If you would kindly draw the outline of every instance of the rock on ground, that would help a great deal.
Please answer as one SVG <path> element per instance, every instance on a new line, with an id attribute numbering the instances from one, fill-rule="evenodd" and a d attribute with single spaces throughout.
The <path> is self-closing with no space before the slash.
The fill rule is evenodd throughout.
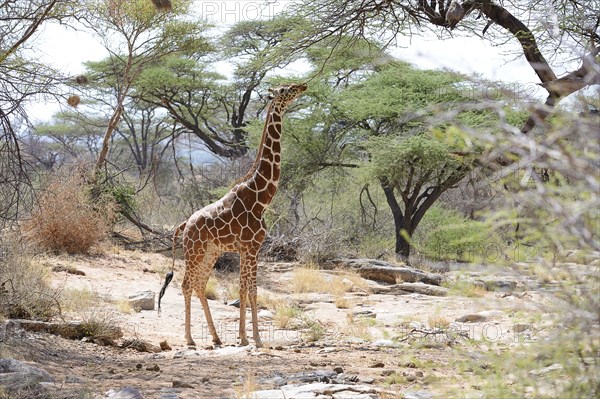
<path id="1" fill-rule="evenodd" d="M 384 261 L 371 259 L 335 259 L 332 262 L 335 267 L 342 267 L 356 271 L 364 278 L 377 281 L 393 284 L 399 281 L 412 283 L 417 282 L 422 282 L 426 284 L 439 285 L 443 282 L 442 276 L 438 274 L 427 273 L 407 266 L 397 266 Z"/>
<path id="2" fill-rule="evenodd" d="M 361 385 L 333 384 L 322 383 L 317 383 L 298 385 L 287 385 L 283 386 L 279 389 L 258 391 L 252 392 L 241 397 L 245 399 L 278 399 L 298 398 L 341 399 L 376 399 L 380 398 L 380 390 L 373 387 Z"/>
<path id="3" fill-rule="evenodd" d="M 129 296 L 128 300 L 130 304 L 134 309 L 147 310 L 155 310 L 155 293 L 152 291 L 143 291 Z"/>
<path id="4" fill-rule="evenodd" d="M 39 385 L 40 382 L 54 382 L 54 380 L 50 374 L 44 370 L 10 358 L 2 358 L 0 361 L 0 386 L 4 386 L 9 391 L 16 391 L 33 388 Z"/>

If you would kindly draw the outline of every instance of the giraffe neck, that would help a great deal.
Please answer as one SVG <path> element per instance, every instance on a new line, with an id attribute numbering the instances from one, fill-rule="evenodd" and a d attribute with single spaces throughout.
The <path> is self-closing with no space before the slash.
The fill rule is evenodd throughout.
<path id="1" fill-rule="evenodd" d="M 257 214 L 261 214 L 270 203 L 276 192 L 280 179 L 281 144 L 280 140 L 281 136 L 282 118 L 285 109 L 274 101 L 270 105 L 268 109 L 262 137 L 255 162 L 243 181 L 245 189 L 257 193 L 249 197 L 254 199 L 258 203 L 247 209 L 255 209 Z"/>

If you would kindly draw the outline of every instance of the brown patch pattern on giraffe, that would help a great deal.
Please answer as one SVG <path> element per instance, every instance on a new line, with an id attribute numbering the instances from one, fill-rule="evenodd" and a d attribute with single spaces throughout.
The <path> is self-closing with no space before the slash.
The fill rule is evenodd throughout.
<path id="1" fill-rule="evenodd" d="M 256 281 L 258 252 L 266 236 L 266 230 L 262 216 L 276 192 L 280 175 L 280 141 L 282 116 L 287 106 L 306 90 L 306 84 L 293 84 L 271 89 L 272 99 L 268 109 L 262 139 L 254 165 L 242 180 L 231 189 L 224 197 L 196 212 L 175 230 L 174 244 L 179 234 L 183 230 L 183 244 L 185 263 L 185 271 L 182 287 L 185 304 L 185 335 L 188 345 L 194 345 L 191 333 L 191 296 L 194 291 L 202 304 L 209 330 L 216 345 L 221 344 L 214 325 L 205 293 L 206 284 L 215 262 L 222 252 L 240 252 L 240 306 L 239 337 L 242 345 L 248 345 L 245 326 L 246 305 L 249 300 L 252 314 L 253 338 L 258 347 L 262 346 L 259 334 L 256 302 L 257 292 Z M 162 292 L 168 283 L 166 281 Z"/>

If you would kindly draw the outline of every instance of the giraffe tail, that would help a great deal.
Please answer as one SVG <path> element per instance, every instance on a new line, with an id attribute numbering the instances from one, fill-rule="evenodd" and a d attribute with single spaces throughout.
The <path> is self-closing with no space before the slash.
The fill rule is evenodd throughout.
<path id="1" fill-rule="evenodd" d="M 187 221 L 179 225 L 175 230 L 173 237 L 173 242 L 172 255 L 173 261 L 172 266 L 172 270 L 166 274 L 164 283 L 160 291 L 158 301 L 158 311 L 159 317 L 161 312 L 161 300 L 165 293 L 167 287 L 172 280 L 174 275 L 175 259 L 175 250 L 178 237 L 185 227 L 187 223 Z"/>

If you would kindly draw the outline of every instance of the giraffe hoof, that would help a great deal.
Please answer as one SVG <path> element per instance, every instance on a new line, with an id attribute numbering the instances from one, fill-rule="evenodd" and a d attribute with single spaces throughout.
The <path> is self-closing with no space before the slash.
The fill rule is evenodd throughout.
<path id="1" fill-rule="evenodd" d="M 214 340 L 213 341 L 213 345 L 216 346 L 222 346 L 222 341 L 220 339 L 216 339 Z"/>
<path id="2" fill-rule="evenodd" d="M 249 341 L 245 338 L 241 339 L 240 345 L 243 346 L 247 346 L 249 345 Z"/>
<path id="3" fill-rule="evenodd" d="M 187 343 L 187 345 L 191 347 L 195 347 L 196 345 L 194 341 L 192 340 L 188 340 Z"/>

